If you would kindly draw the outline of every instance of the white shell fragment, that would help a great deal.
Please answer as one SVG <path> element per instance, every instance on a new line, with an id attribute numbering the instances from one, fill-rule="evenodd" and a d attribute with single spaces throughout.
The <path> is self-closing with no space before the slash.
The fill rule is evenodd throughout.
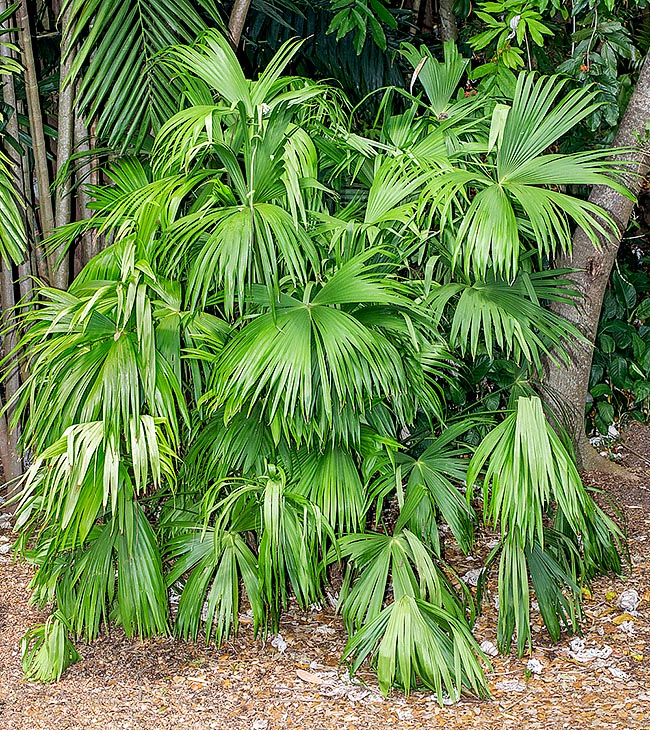
<path id="1" fill-rule="evenodd" d="M 488 656 L 494 657 L 498 655 L 498 650 L 496 646 L 491 641 L 485 640 L 480 645 L 480 649 Z"/>
<path id="2" fill-rule="evenodd" d="M 461 578 L 463 582 L 470 586 L 477 586 L 480 577 L 484 569 L 476 569 L 471 569 L 464 574 Z"/>
<path id="3" fill-rule="evenodd" d="M 589 662 L 598 659 L 607 659 L 612 653 L 612 648 L 608 645 L 604 645 L 601 649 L 595 648 L 586 648 L 585 640 L 581 638 L 574 638 L 569 645 L 570 649 L 569 653 L 577 662 Z"/>
<path id="4" fill-rule="evenodd" d="M 640 602 L 640 597 L 638 592 L 634 589 L 630 589 L 622 592 L 617 601 L 617 606 L 624 610 L 629 612 L 636 611 Z"/>
<path id="5" fill-rule="evenodd" d="M 278 635 L 274 636 L 270 643 L 272 647 L 276 648 L 279 653 L 282 654 L 284 653 L 287 647 L 287 643 L 279 633 Z"/>

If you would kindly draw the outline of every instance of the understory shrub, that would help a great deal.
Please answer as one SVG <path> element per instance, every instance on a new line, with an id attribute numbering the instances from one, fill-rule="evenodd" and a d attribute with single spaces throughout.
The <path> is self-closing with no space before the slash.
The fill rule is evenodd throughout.
<path id="1" fill-rule="evenodd" d="M 582 226 L 594 240 L 614 224 L 598 207 L 562 192 L 566 185 L 619 184 L 610 153 L 551 154 L 546 151 L 598 106 L 588 88 L 565 92 L 563 80 L 521 73 L 511 98 L 463 95 L 461 83 L 469 62 L 449 43 L 440 62 L 425 49 L 404 48 L 418 96 L 396 88 L 387 92 L 375 125 L 361 135 L 343 96 L 332 86 L 282 74 L 299 46 L 287 42 L 256 81 L 247 79 L 226 40 L 210 31 L 193 46 L 172 48 L 162 61 L 185 90 L 182 108 L 164 124 L 148 153 L 114 159 L 106 172 L 111 184 L 92 188 L 95 216 L 59 230 L 50 245 L 58 246 L 92 230 L 109 242 L 64 292 L 43 286 L 21 316 L 25 334 L 20 346 L 29 374 L 15 401 L 15 419 L 22 424 L 22 448 L 33 462 L 24 479 L 17 513 L 18 551 L 35 564 L 34 599 L 55 606 L 52 620 L 26 637 L 25 672 L 38 680 L 56 679 L 76 655 L 70 639 L 93 640 L 109 621 L 122 626 L 128 636 L 166 633 L 221 642 L 237 630 L 242 595 L 253 612 L 255 631 L 274 632 L 291 598 L 304 610 L 321 598 L 331 564 L 341 564 L 345 577 L 338 604 L 350 637 L 344 654 L 354 672 L 367 658 L 375 665 L 382 691 L 427 687 L 441 700 L 466 690 L 486 696 L 485 657 L 470 632 L 478 605 L 447 564 L 438 525 L 444 521 L 462 551 L 471 552 L 481 521 L 498 531 L 501 540 L 489 561 L 499 558 L 499 648 L 508 652 L 514 632 L 520 655 L 530 646 L 531 583 L 551 637 L 578 627 L 581 589 L 598 571 L 620 570 L 619 531 L 583 488 L 566 444 L 548 424 L 535 385 L 543 354 L 562 359 L 564 341 L 581 335 L 545 305 L 574 297 L 563 270 L 548 269 L 548 260 L 570 246 L 572 225 Z M 168 610 L 171 591 L 180 596 L 175 616 Z"/>

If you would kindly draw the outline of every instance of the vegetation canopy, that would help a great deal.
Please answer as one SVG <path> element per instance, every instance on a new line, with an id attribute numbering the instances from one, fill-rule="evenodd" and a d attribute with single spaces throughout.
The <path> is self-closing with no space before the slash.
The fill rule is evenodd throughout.
<path id="1" fill-rule="evenodd" d="M 28 677 L 56 679 L 77 656 L 72 639 L 93 640 L 108 621 L 121 625 L 129 636 L 167 633 L 222 642 L 236 630 L 242 605 L 251 608 L 256 632 L 274 632 L 290 600 L 305 610 L 322 598 L 332 565 L 344 569 L 338 605 L 350 636 L 344 656 L 354 672 L 367 659 L 375 665 L 381 690 L 429 688 L 440 701 L 467 691 L 486 696 L 485 657 L 470 631 L 480 605 L 447 564 L 439 524 L 445 522 L 462 551 L 470 553 L 479 523 L 497 531 L 498 542 L 487 563 L 499 563 L 499 649 L 508 651 L 514 636 L 520 656 L 531 643 L 531 585 L 551 638 L 579 628 L 581 589 L 600 571 L 620 571 L 621 532 L 581 484 L 569 446 L 548 422 L 537 387 L 544 355 L 565 358 L 564 342 L 582 338 L 577 328 L 548 309 L 548 302 L 570 302 L 575 294 L 563 270 L 549 268 L 551 255 L 569 250 L 575 225 L 596 241 L 616 226 L 602 209 L 567 192 L 567 186 L 605 184 L 623 193 L 620 164 L 610 151 L 563 153 L 550 149 L 599 107 L 591 88 L 568 90 L 564 80 L 521 71 L 508 95 L 497 85 L 486 95 L 466 95 L 461 84 L 467 63 L 450 41 L 437 61 L 425 47 L 404 46 L 404 58 L 414 71 L 410 90 L 386 90 L 375 122 L 360 130 L 340 89 L 286 72 L 301 43 L 286 42 L 256 79 L 248 79 L 226 38 L 215 29 L 163 52 L 148 83 L 158 88 L 165 73 L 182 92 L 182 109 L 158 108 L 157 133 L 147 152 L 114 158 L 106 172 L 110 184 L 92 186 L 93 217 L 58 229 L 47 245 L 58 250 L 93 232 L 109 241 L 65 290 L 41 285 L 20 310 L 20 353 L 27 376 L 11 403 L 14 425 L 22 424 L 21 449 L 31 457 L 17 507 L 18 550 L 38 567 L 32 585 L 37 602 L 55 606 L 50 620 L 25 637 L 24 667 Z M 114 120 L 107 112 L 99 122 L 133 142 L 153 120 L 140 111 L 127 123 L 127 108 Z M 92 74 L 83 81 L 83 105 L 100 108 L 105 91 Z M 503 390 L 473 394 L 488 372 L 502 374 Z M 8 257 L 21 244 L 2 238 Z M 15 204 L 0 185 L 0 204 Z M 170 594 L 181 597 L 170 614 Z M 96 51 L 90 68 L 104 61 Z"/>

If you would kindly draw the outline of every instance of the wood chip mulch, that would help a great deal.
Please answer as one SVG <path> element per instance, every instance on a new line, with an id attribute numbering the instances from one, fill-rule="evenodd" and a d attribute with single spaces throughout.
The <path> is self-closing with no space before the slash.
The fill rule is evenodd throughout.
<path id="1" fill-rule="evenodd" d="M 57 684 L 41 685 L 24 681 L 20 668 L 19 641 L 25 631 L 45 616 L 29 603 L 28 585 L 32 574 L 28 566 L 16 563 L 4 547 L 13 539 L 9 531 L 0 531 L 0 729 L 5 730 L 72 730 L 99 728 L 106 730 L 221 730 L 356 730 L 392 728 L 499 730 L 507 728 L 588 728 L 592 730 L 644 730 L 650 727 L 650 429 L 634 424 L 620 444 L 621 463 L 628 468 L 632 479 L 589 473 L 585 481 L 604 490 L 602 497 L 614 500 L 627 518 L 631 566 L 622 579 L 607 576 L 597 581 L 585 603 L 585 617 L 578 643 L 570 635 L 552 645 L 536 615 L 532 655 L 520 659 L 513 655 L 493 659 L 494 672 L 488 675 L 493 698 L 485 701 L 466 696 L 454 705 L 440 707 L 431 693 L 416 693 L 407 698 L 396 692 L 383 699 L 371 672 L 361 672 L 352 682 L 339 661 L 346 638 L 340 619 L 328 608 L 312 611 L 308 617 L 294 610 L 283 619 L 280 642 L 253 640 L 251 623 L 243 623 L 238 637 L 219 648 L 164 638 L 136 642 L 115 630 L 90 645 L 77 646 L 85 660 L 71 667 Z M 474 631 L 479 641 L 495 641 L 496 611 L 489 593 Z M 641 602 L 631 612 L 619 606 L 623 592 L 635 590 Z M 455 566 L 460 575 L 481 564 L 479 560 L 459 556 Z"/>

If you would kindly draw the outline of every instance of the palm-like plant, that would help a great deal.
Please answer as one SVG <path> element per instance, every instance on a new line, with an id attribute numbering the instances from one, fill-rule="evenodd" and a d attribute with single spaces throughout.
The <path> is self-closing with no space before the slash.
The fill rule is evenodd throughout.
<path id="1" fill-rule="evenodd" d="M 607 237 L 616 224 L 593 204 L 560 191 L 565 185 L 607 184 L 625 192 L 607 173 L 617 169 L 609 151 L 566 154 L 549 154 L 545 152 L 583 119 L 592 113 L 597 103 L 588 89 L 575 90 L 561 96 L 565 81 L 552 77 L 535 79 L 534 75 L 522 73 L 519 77 L 511 105 L 496 105 L 482 157 L 473 148 L 468 159 L 436 178 L 437 184 L 430 186 L 431 205 L 440 213 L 441 225 L 453 225 L 455 238 L 454 258 L 478 277 L 484 277 L 489 269 L 511 281 L 517 273 L 521 254 L 532 249 L 540 256 L 552 256 L 557 250 L 568 251 L 571 245 L 571 221 L 581 227 L 597 246 L 599 234 Z"/>
<path id="2" fill-rule="evenodd" d="M 579 610 L 578 576 L 588 582 L 594 563 L 620 573 L 621 566 L 617 548 L 622 538 L 620 530 L 591 499 L 581 482 L 575 464 L 558 436 L 545 418 L 540 398 L 519 397 L 515 411 L 490 432 L 475 452 L 468 470 L 468 484 L 473 484 L 484 464 L 488 462 L 483 484 L 485 520 L 501 530 L 503 547 L 499 571 L 499 616 L 498 639 L 500 648 L 507 652 L 516 629 L 518 653 L 522 655 L 531 640 L 529 612 L 529 573 L 536 590 L 542 615 L 552 636 L 559 636 L 558 616 L 569 630 L 574 630 Z M 552 514 L 554 504 L 554 531 L 544 523 Z M 585 536 L 580 544 L 577 535 Z M 551 549 L 545 550 L 547 539 Z"/>
<path id="3" fill-rule="evenodd" d="M 386 695 L 393 685 L 407 693 L 420 682 L 422 686 L 435 692 L 439 702 L 443 704 L 445 695 L 453 700 L 458 698 L 462 689 L 467 689 L 480 696 L 488 696 L 488 690 L 478 656 L 483 656 L 465 621 L 457 619 L 445 611 L 408 594 L 398 597 L 348 642 L 344 657 L 356 657 L 351 668 L 355 672 L 370 655 L 375 654 L 379 686 Z"/>
<path id="4" fill-rule="evenodd" d="M 95 189 L 95 217 L 59 232 L 55 245 L 92 227 L 108 234 L 112 243 L 85 268 L 67 293 L 41 288 L 39 305 L 24 312 L 30 376 L 17 398 L 16 417 L 24 421 L 23 443 L 35 456 L 18 506 L 23 548 L 39 567 L 34 583 L 39 601 L 54 601 L 72 633 L 94 638 L 105 620 L 119 620 L 128 632 L 149 633 L 168 630 L 166 589 L 181 592 L 174 628 L 183 637 L 224 640 L 237 628 L 241 589 L 247 594 L 257 630 L 275 628 L 291 593 L 304 609 L 321 596 L 328 562 L 345 561 L 348 574 L 339 604 L 351 636 L 346 652 L 354 671 L 367 657 L 376 662 L 381 688 L 424 686 L 455 697 L 464 689 L 484 694 L 480 654 L 466 621 L 475 611 L 467 593 L 447 574 L 436 522 L 445 519 L 463 551 L 472 547 L 475 520 L 471 491 L 485 465 L 484 519 L 502 529 L 500 644 L 505 651 L 516 627 L 520 652 L 528 639 L 529 574 L 552 636 L 579 617 L 579 583 L 597 570 L 619 568 L 616 527 L 595 507 L 535 401 L 520 398 L 517 412 L 504 418 L 453 418 L 443 392 L 463 368 L 462 357 L 502 358 L 539 367 L 540 356 L 577 332 L 548 311 L 543 302 L 573 296 L 558 272 L 541 271 L 530 242 L 537 235 L 541 254 L 563 245 L 570 218 L 594 231 L 607 224 L 597 210 L 549 187 L 559 183 L 602 182 L 612 168 L 604 155 L 578 158 L 541 152 L 587 112 L 593 100 L 587 91 L 560 100 L 561 82 L 522 77 L 510 110 L 497 107 L 490 126 L 475 100 L 455 100 L 454 92 L 466 64 L 449 45 L 442 64 L 407 47 L 405 56 L 419 73 L 429 101 L 409 96 L 409 109 L 394 115 L 386 102 L 380 124 L 367 138 L 349 131 L 336 95 L 324 85 L 282 75 L 298 44 L 286 44 L 256 81 L 247 80 L 225 38 L 210 31 L 192 46 L 173 49 L 164 60 L 184 90 L 185 107 L 163 124 L 148 160 L 124 158 L 107 171 L 114 184 Z M 501 419 L 470 460 L 472 431 Z M 525 125 L 536 124 L 529 142 L 517 142 Z M 556 502 L 553 529 L 541 517 Z M 359 191 L 350 201 L 346 185 Z"/>
<path id="5" fill-rule="evenodd" d="M 45 682 L 54 680 L 58 680 L 67 667 L 81 659 L 81 655 L 77 651 L 69 638 L 65 617 L 57 613 L 53 613 L 47 620 L 44 625 L 35 627 L 27 632 L 20 643 L 23 656 L 22 665 L 26 677 L 32 680 Z"/>
<path id="6" fill-rule="evenodd" d="M 541 372 L 541 356 L 556 351 L 563 352 L 563 342 L 583 337 L 575 326 L 550 311 L 541 303 L 551 301 L 571 301 L 577 294 L 561 276 L 563 271 L 529 273 L 523 270 L 511 283 L 489 276 L 485 281 L 465 282 L 452 282 L 433 288 L 427 300 L 440 317 L 450 302 L 454 302 L 449 335 L 450 344 L 457 346 L 463 354 L 468 353 L 475 357 L 481 348 L 491 356 L 498 350 L 518 362 L 523 359 L 531 363 Z"/>
<path id="7" fill-rule="evenodd" d="M 268 312 L 257 317 L 241 329 L 224 350 L 218 369 L 215 373 L 216 387 L 204 396 L 216 405 L 225 407 L 225 419 L 256 402 L 263 403 L 263 415 L 270 421 L 281 415 L 286 423 L 311 424 L 311 430 L 317 432 L 324 442 L 330 433 L 333 439 L 346 441 L 356 436 L 348 427 L 370 408 L 374 399 L 389 398 L 398 418 L 404 423 L 413 409 L 412 400 L 403 388 L 404 378 L 400 354 L 386 334 L 355 316 L 358 309 L 363 318 L 368 314 L 363 305 L 388 305 L 405 308 L 408 303 L 391 286 L 390 279 L 385 279 L 356 258 L 340 267 L 320 288 L 309 282 L 301 296 L 282 296 L 273 308 L 267 303 Z"/>
<path id="8" fill-rule="evenodd" d="M 14 184 L 12 179 L 11 162 L 1 150 L 5 143 L 4 132 L 7 122 L 5 116 L 6 108 L 0 116 L 0 254 L 5 266 L 9 266 L 11 261 L 18 263 L 22 260 L 27 248 L 27 240 L 25 228 L 20 212 L 21 201 L 17 198 Z M 22 72 L 22 67 L 9 53 L 0 55 L 0 74 L 5 76 L 18 75 Z M 12 16 L 17 6 L 13 4 L 0 13 L 0 26 L 4 25 Z M 6 39 L 0 40 L 0 46 L 18 53 L 18 49 Z M 0 37 L 7 35 L 15 29 L 2 27 Z M 13 145 L 17 144 L 19 140 L 13 140 Z M 16 112 L 9 110 L 10 114 Z"/>
<path id="9" fill-rule="evenodd" d="M 182 88 L 159 61 L 160 52 L 176 43 L 190 43 L 205 27 L 205 19 L 219 26 L 223 25 L 216 5 L 210 0 L 166 0 L 162 3 L 123 2 L 117 7 L 109 0 L 65 0 L 62 9 L 69 22 L 67 52 L 72 56 L 70 73 L 66 83 L 80 82 L 76 103 L 89 119 L 97 119 L 97 135 L 114 147 L 141 146 L 153 128 L 155 132 L 176 110 Z M 116 90 L 120 90 L 118 103 L 109 103 Z"/>

